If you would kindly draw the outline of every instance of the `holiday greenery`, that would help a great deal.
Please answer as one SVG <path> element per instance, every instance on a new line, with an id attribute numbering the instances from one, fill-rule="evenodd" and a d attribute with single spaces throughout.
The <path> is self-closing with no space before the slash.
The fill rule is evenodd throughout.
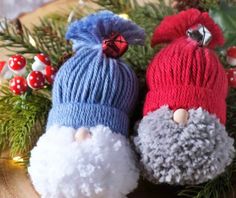
<path id="1" fill-rule="evenodd" d="M 2 95 L 0 99 L 0 107 L 1 111 L 0 122 L 0 148 L 2 152 L 5 149 L 10 147 L 12 155 L 23 154 L 27 154 L 32 147 L 34 145 L 41 134 L 44 127 L 48 111 L 50 107 L 50 99 L 46 97 L 46 95 L 39 93 L 33 93 L 29 96 L 25 95 L 23 96 L 15 96 L 10 92 L 8 87 L 4 86 L 1 90 Z"/>
<path id="2" fill-rule="evenodd" d="M 101 9 L 108 9 L 113 11 L 118 14 L 125 15 L 145 29 L 147 36 L 145 47 L 130 47 L 124 58 L 132 65 L 138 76 L 140 81 L 140 99 L 135 113 L 132 119 L 132 125 L 141 118 L 142 106 L 145 94 L 146 94 L 145 75 L 146 68 L 151 58 L 159 50 L 150 47 L 150 41 L 152 33 L 156 25 L 166 16 L 174 13 L 180 10 L 195 7 L 205 11 L 209 11 L 211 15 L 222 28 L 227 39 L 226 45 L 222 48 L 217 50 L 225 67 L 229 68 L 226 62 L 224 51 L 227 47 L 236 45 L 236 23 L 235 16 L 236 10 L 233 6 L 231 1 L 206 0 L 192 1 L 185 0 L 172 2 L 172 7 L 161 1 L 157 3 L 151 3 L 141 6 L 134 0 L 100 0 L 99 2 L 93 1 L 99 4 Z M 13 94 L 9 89 L 8 81 L 0 86 L 0 154 L 9 148 L 12 156 L 20 155 L 27 158 L 31 149 L 35 144 L 44 131 L 48 112 L 51 106 L 51 86 L 47 85 L 43 89 L 35 90 L 30 90 L 20 96 Z M 34 55 L 39 53 L 43 53 L 49 56 L 54 67 L 59 68 L 72 54 L 71 44 L 64 39 L 67 23 L 68 16 L 73 19 L 82 17 L 83 13 L 87 13 L 95 11 L 85 5 L 89 2 L 85 1 L 85 4 L 78 5 L 78 10 L 62 15 L 51 15 L 41 21 L 40 25 L 34 27 L 30 30 L 23 26 L 19 20 L 11 21 L 6 21 L 1 24 L 0 39 L 0 46 L 9 50 L 9 56 L 19 53 L 27 58 L 27 69 L 30 73 Z M 234 173 L 236 170 L 236 159 L 228 168 L 226 172 L 215 179 L 204 184 L 193 186 L 187 186 L 178 194 L 182 197 L 205 198 L 217 198 L 221 196 L 227 197 L 232 188 Z M 227 119 L 226 128 L 230 135 L 236 138 L 236 89 L 230 89 L 227 101 Z"/>
<path id="3" fill-rule="evenodd" d="M 12 155 L 27 155 L 32 147 L 33 147 L 44 129 L 48 111 L 51 104 L 50 98 L 51 92 L 51 87 L 49 86 L 42 90 L 34 91 L 29 92 L 21 96 L 17 96 L 10 92 L 7 83 L 1 87 L 0 106 L 0 151 L 4 151 L 4 149 L 9 148 Z M 40 27 L 34 27 L 32 31 L 29 31 L 26 27 L 22 26 L 19 20 L 12 22 L 6 22 L 1 25 L 2 32 L 0 32 L 0 39 L 3 41 L 0 47 L 4 47 L 14 54 L 16 53 L 27 56 L 27 70 L 30 71 L 32 60 L 34 55 L 40 52 L 43 52 L 49 55 L 53 65 L 57 67 L 60 62 L 63 62 L 63 55 L 71 54 L 71 45 L 64 40 L 65 28 L 64 24 L 55 23 L 52 21 L 43 20 Z"/>
<path id="4" fill-rule="evenodd" d="M 198 9 L 202 11 L 208 11 L 209 7 L 217 7 L 218 5 L 218 1 L 214 0 L 175 0 L 173 3 L 173 5 L 176 9 L 180 11 L 183 10 L 188 9 L 193 7 Z"/>

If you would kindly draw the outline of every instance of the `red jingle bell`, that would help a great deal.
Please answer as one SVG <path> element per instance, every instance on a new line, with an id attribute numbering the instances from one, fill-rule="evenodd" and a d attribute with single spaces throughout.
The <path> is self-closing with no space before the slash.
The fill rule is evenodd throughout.
<path id="1" fill-rule="evenodd" d="M 103 52 L 109 57 L 115 58 L 119 58 L 120 57 L 127 51 L 128 47 L 128 43 L 125 39 L 120 33 L 114 32 L 109 36 L 110 37 L 104 39 L 102 45 Z"/>

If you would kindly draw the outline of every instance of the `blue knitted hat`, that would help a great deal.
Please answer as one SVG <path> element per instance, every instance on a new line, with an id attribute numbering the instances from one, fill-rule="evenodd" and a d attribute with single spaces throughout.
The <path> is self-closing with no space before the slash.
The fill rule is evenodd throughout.
<path id="1" fill-rule="evenodd" d="M 115 132 L 127 135 L 129 119 L 128 116 L 135 104 L 138 92 L 138 84 L 136 75 L 132 70 L 124 61 L 119 58 L 110 58 L 103 53 L 102 44 L 103 40 L 113 32 L 119 32 L 129 44 L 143 44 L 145 36 L 144 30 L 129 20 L 125 20 L 109 11 L 101 11 L 74 22 L 69 26 L 66 38 L 72 40 L 73 44 L 73 48 L 75 55 L 65 62 L 58 72 L 54 83 L 53 92 L 53 105 L 49 115 L 47 128 L 54 124 L 77 128 L 83 126 L 91 127 L 101 124 L 109 127 Z"/>

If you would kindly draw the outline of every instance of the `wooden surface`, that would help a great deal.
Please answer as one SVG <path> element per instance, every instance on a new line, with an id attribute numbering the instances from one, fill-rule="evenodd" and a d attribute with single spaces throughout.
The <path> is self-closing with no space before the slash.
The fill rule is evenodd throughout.
<path id="1" fill-rule="evenodd" d="M 12 160 L 8 159 L 1 159 L 0 162 L 0 198 L 39 198 L 39 196 L 35 191 L 26 172 L 26 170 L 21 166 L 13 162 Z M 175 198 L 179 188 L 171 187 L 166 185 L 158 186 L 152 185 L 147 182 L 141 181 L 139 187 L 134 192 L 129 195 L 129 198 L 156 198 L 158 195 L 158 198 Z"/>
<path id="2" fill-rule="evenodd" d="M 6 157 L 5 155 L 0 158 L 0 198 L 39 198 L 32 185 L 25 169 Z M 40 19 L 49 14 L 54 12 L 61 13 L 65 13 L 69 11 L 67 10 L 72 10 L 73 7 L 77 5 L 78 0 L 57 0 L 47 4 L 37 9 L 30 13 L 20 15 L 20 19 L 23 24 L 29 28 L 33 25 L 37 25 L 40 21 Z M 5 49 L 0 49 L 1 54 L 0 55 L 0 60 L 6 60 L 8 59 L 7 55 L 8 53 Z"/>
<path id="3" fill-rule="evenodd" d="M 40 18 L 41 19 L 49 14 L 54 12 L 59 13 L 67 13 L 69 9 L 70 10 L 77 5 L 77 0 L 55 0 L 57 1 L 50 2 L 39 8 L 30 13 L 24 13 L 19 17 L 21 22 L 27 27 L 29 28 L 33 26 L 31 25 L 36 25 L 40 22 Z M 1 54 L 0 55 L 0 61 L 3 60 L 7 60 L 8 58 L 7 56 L 8 52 L 4 49 L 0 49 Z"/>
<path id="4" fill-rule="evenodd" d="M 40 198 L 34 190 L 28 177 L 25 169 L 21 166 L 17 165 L 10 159 L 5 158 L 0 160 L 0 198 Z M 177 198 L 176 194 L 181 189 L 178 187 L 171 187 L 167 185 L 153 185 L 145 181 L 140 181 L 140 185 L 134 192 L 129 195 L 129 198 Z M 75 0 L 58 0 L 48 4 L 34 11 L 34 12 L 22 15 L 20 18 L 23 24 L 29 27 L 33 24 L 37 24 L 39 21 L 39 19 L 51 12 L 63 12 L 74 7 L 77 1 Z M 0 60 L 7 60 L 6 51 L 1 50 Z M 231 194 L 226 198 L 234 198 Z M 151 1 L 157 1 L 153 0 Z"/>
<path id="5" fill-rule="evenodd" d="M 35 191 L 32 185 L 25 169 L 18 164 L 16 164 L 5 155 L 0 161 L 0 198 L 39 198 L 39 195 Z M 55 12 L 65 13 L 66 11 L 71 10 L 76 5 L 77 1 L 75 0 L 59 0 L 47 4 L 38 9 L 31 13 L 23 14 L 20 18 L 22 23 L 29 28 L 33 25 L 38 24 L 41 18 L 45 16 L 50 13 Z M 140 187 L 128 197 L 130 198 L 150 198 L 155 197 L 160 194 L 159 198 L 175 198 L 175 189 L 166 186 L 162 187 L 158 187 L 141 182 Z M 8 60 L 7 53 L 4 49 L 0 49 L 1 53 L 0 56 L 0 60 Z"/>
<path id="6" fill-rule="evenodd" d="M 1 159 L 0 162 L 0 198 L 39 198 L 39 195 L 35 192 L 24 168 L 19 165 L 15 164 L 12 160 L 6 159 Z M 146 182 L 141 181 L 138 189 L 131 194 L 130 193 L 129 198 L 173 198 L 177 197 L 175 195 L 178 189 L 178 188 L 171 187 L 167 186 L 158 186 L 152 185 Z"/>
<path id="7" fill-rule="evenodd" d="M 39 195 L 36 193 L 24 168 L 19 165 L 14 163 L 11 159 L 1 159 L 0 162 L 0 198 L 39 198 Z M 146 181 L 140 181 L 138 188 L 132 193 L 127 198 L 181 198 L 177 197 L 177 193 L 181 190 L 181 187 L 177 187 L 166 185 L 155 185 L 151 184 Z M 231 193 L 225 198 L 235 198 Z"/>
<path id="8" fill-rule="evenodd" d="M 12 160 L 6 159 L 1 159 L 0 162 L 0 198 L 39 198 L 39 197 L 32 186 L 30 181 L 26 173 L 26 169 L 21 166 L 17 164 L 15 164 Z"/>
<path id="9" fill-rule="evenodd" d="M 39 198 L 39 195 L 35 192 L 24 168 L 20 166 L 15 164 L 12 160 L 6 158 L 4 159 L 0 159 L 0 198 Z M 77 0 L 58 0 L 54 2 L 49 3 L 42 7 L 34 11 L 35 12 L 25 14 L 20 17 L 21 22 L 28 27 L 30 27 L 34 24 L 39 23 L 39 19 L 45 16 L 50 13 L 55 12 L 62 12 L 62 13 L 76 5 Z M 165 186 L 158 186 L 152 185 L 146 182 L 141 181 L 138 189 L 131 194 L 128 198 L 175 198 L 176 192 L 176 188 Z M 6 57 L 7 52 L 2 49 L 1 50 L 0 60 L 7 60 L 7 55 Z"/>

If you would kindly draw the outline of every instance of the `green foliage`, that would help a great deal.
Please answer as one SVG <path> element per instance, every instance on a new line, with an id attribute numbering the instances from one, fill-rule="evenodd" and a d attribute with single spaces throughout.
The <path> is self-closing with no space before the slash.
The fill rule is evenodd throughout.
<path id="1" fill-rule="evenodd" d="M 10 147 L 10 151 L 13 156 L 19 154 L 23 155 L 28 153 L 28 152 L 35 144 L 42 132 L 45 126 L 45 122 L 47 117 L 48 111 L 51 105 L 51 101 L 40 93 L 34 93 L 22 96 L 15 96 L 10 93 L 9 88 L 5 86 L 1 88 L 0 105 L 0 141 L 0 153 L 6 149 Z"/>
<path id="2" fill-rule="evenodd" d="M 0 48 L 5 48 L 14 54 L 17 53 L 24 55 L 27 55 L 28 59 L 28 63 L 32 62 L 32 56 L 40 52 L 47 54 L 51 58 L 52 64 L 56 65 L 59 61 L 62 55 L 66 53 L 71 53 L 71 45 L 64 38 L 65 33 L 66 29 L 66 22 L 59 23 L 50 19 L 41 20 L 41 25 L 33 27 L 33 30 L 31 31 L 27 28 L 19 23 L 18 21 L 18 25 L 5 21 L 5 23 L 0 24 L 0 29 L 3 29 L 0 32 L 0 40 L 3 42 L 0 44 Z M 34 43 L 31 43 L 33 39 Z M 28 67 L 31 65 L 29 64 Z"/>
<path id="3" fill-rule="evenodd" d="M 213 180 L 201 185 L 192 186 L 188 186 L 178 194 L 180 197 L 193 198 L 228 198 L 230 194 L 234 195 L 233 182 L 235 185 L 236 181 L 233 179 L 236 178 L 235 171 L 236 173 L 236 159 L 235 157 L 234 161 L 227 169 L 224 173 Z M 234 139 L 236 140 L 236 124 L 235 120 L 236 116 L 236 105 L 235 107 L 236 90 L 234 89 L 230 89 L 229 92 L 227 99 L 227 116 L 226 129 L 230 136 L 235 138 Z M 230 66 L 228 65 L 227 64 L 225 55 L 219 54 L 221 59 L 222 64 L 223 64 L 226 68 Z"/>
<path id="4" fill-rule="evenodd" d="M 217 8 L 219 5 L 219 0 L 201 0 L 199 3 L 199 5 L 202 9 L 203 11 L 207 11 L 211 8 Z"/>
<path id="5" fill-rule="evenodd" d="M 0 105 L 0 153 L 4 150 L 10 148 L 12 155 L 19 154 L 27 156 L 30 150 L 35 144 L 39 137 L 43 133 L 46 123 L 47 115 L 51 105 L 50 97 L 51 91 L 50 87 L 42 91 L 34 91 L 22 97 L 12 95 L 6 86 L 1 88 Z M 40 25 L 35 27 L 31 31 L 23 26 L 17 26 L 9 22 L 2 24 L 3 31 L 0 31 L 0 39 L 2 42 L 0 46 L 8 49 L 13 53 L 19 53 L 28 57 L 29 64 L 33 55 L 39 52 L 43 52 L 49 55 L 52 60 L 54 66 L 59 67 L 72 54 L 71 45 L 64 38 L 67 25 L 67 15 L 63 16 L 53 15 L 42 20 Z M 164 16 L 172 14 L 176 11 L 163 1 L 158 1 L 158 3 L 150 3 L 143 6 L 138 5 L 137 0 L 92 0 L 106 9 L 111 10 L 118 14 L 125 13 L 135 22 L 145 29 L 147 36 L 145 46 L 131 46 L 123 58 L 135 69 L 140 81 L 140 93 L 139 103 L 135 111 L 135 116 L 132 120 L 133 125 L 141 116 L 143 103 L 146 92 L 145 79 L 146 68 L 153 55 L 158 51 L 160 47 L 154 49 L 150 47 L 150 42 L 153 30 L 160 22 Z M 227 197 L 226 193 L 232 190 L 232 181 L 234 173 L 236 169 L 236 162 L 234 162 L 227 170 L 224 174 L 209 182 L 201 185 L 193 186 L 189 186 L 179 193 L 179 197 L 194 198 L 220 198 L 222 195 Z M 228 106 L 226 127 L 230 134 L 236 138 L 235 129 L 236 131 L 236 104 L 235 106 L 236 91 L 231 89 L 227 101 Z M 234 33 L 236 29 L 231 23 L 233 18 L 226 18 L 225 11 L 219 12 L 217 0 L 201 0 L 200 5 L 203 10 L 216 9 L 215 18 L 222 15 L 227 23 L 226 30 Z M 75 10 L 75 15 L 80 18 L 82 12 Z M 34 46 L 30 40 L 30 36 L 35 42 Z M 221 56 L 224 63 L 225 63 L 224 57 Z"/>
<path id="6" fill-rule="evenodd" d="M 236 107 L 235 103 L 236 95 L 236 90 L 232 88 L 232 89 L 229 90 L 229 92 L 227 100 L 227 119 L 226 128 L 229 134 L 235 138 L 236 140 L 236 119 L 235 121 L 236 115 Z M 236 170 L 236 165 L 235 168 Z"/>
<path id="7" fill-rule="evenodd" d="M 196 8 L 202 11 L 207 11 L 210 9 L 208 8 L 218 7 L 219 3 L 219 0 L 174 0 L 174 6 L 177 10 L 182 11 L 180 10 L 185 10 L 191 8 Z"/>
<path id="8" fill-rule="evenodd" d="M 60 59 L 63 54 L 68 54 L 72 53 L 71 46 L 64 38 L 64 36 L 66 32 L 67 25 L 64 21 L 64 23 L 59 23 L 55 21 L 49 19 L 47 20 L 43 19 L 45 20 L 41 20 L 41 22 L 40 26 L 34 26 L 32 35 L 34 36 L 36 43 L 36 47 L 40 52 L 44 52 L 49 55 L 49 56 L 51 60 L 54 65 L 57 65 Z"/>
<path id="9" fill-rule="evenodd" d="M 140 87 L 138 103 L 132 118 L 131 123 L 132 127 L 138 119 L 141 119 L 142 113 L 142 108 L 146 92 L 145 75 L 147 66 L 154 54 L 160 49 L 156 48 L 153 49 L 150 45 L 151 37 L 152 37 L 153 29 L 159 24 L 163 17 L 174 13 L 174 10 L 162 0 L 158 1 L 158 3 L 149 3 L 142 6 L 139 5 L 136 0 L 129 1 L 125 0 L 116 1 L 114 0 L 101 0 L 99 1 L 93 1 L 98 3 L 104 9 L 108 9 L 118 14 L 127 14 L 130 19 L 139 25 L 144 28 L 147 36 L 146 41 L 144 46 L 130 46 L 128 50 L 123 57 L 135 71 L 139 79 Z"/>
<path id="10" fill-rule="evenodd" d="M 95 3 L 96 3 L 105 8 L 108 10 L 111 10 L 117 13 L 128 13 L 133 10 L 138 6 L 137 1 L 138 0 L 102 0 L 96 1 L 98 0 L 91 0 Z"/>
<path id="11" fill-rule="evenodd" d="M 228 198 L 230 194 L 234 195 L 234 190 L 232 186 L 232 182 L 231 180 L 234 173 L 236 169 L 236 161 L 234 161 L 228 169 L 223 174 L 212 180 L 204 184 L 200 185 L 192 186 L 188 186 L 178 194 L 178 196 L 188 198 Z"/>
<path id="12" fill-rule="evenodd" d="M 19 21 L 17 21 L 19 25 L 5 21 L 0 24 L 0 30 L 1 28 L 0 35 L 0 39 L 2 42 L 0 45 L 1 48 L 4 48 L 12 52 L 16 53 L 20 53 L 24 54 L 25 53 L 29 53 L 33 54 L 39 52 L 39 50 L 30 43 L 29 38 L 30 33 L 28 29 L 23 26 L 22 27 Z"/>
<path id="13" fill-rule="evenodd" d="M 214 8 L 210 9 L 210 14 L 211 16 L 215 21 L 222 29 L 224 33 L 224 35 L 226 39 L 226 43 L 223 48 L 224 49 L 226 49 L 231 46 L 236 45 L 236 6 L 230 6 L 223 4 L 219 7 L 221 8 Z"/>
<path id="14" fill-rule="evenodd" d="M 163 17 L 168 15 L 173 14 L 173 9 L 172 9 L 167 5 L 163 2 L 161 1 L 158 5 L 152 4 L 148 4 L 142 7 L 137 8 L 133 10 L 128 13 L 129 17 L 136 23 L 145 29 L 147 36 L 145 45 L 143 47 L 135 46 L 131 46 L 127 53 L 124 56 L 129 63 L 133 66 L 135 70 L 139 73 L 139 71 L 143 73 L 142 74 L 141 76 L 145 76 L 143 74 L 151 58 L 158 50 L 156 49 L 151 48 L 150 43 L 152 35 L 154 29 L 160 22 L 163 18 Z"/>
<path id="15" fill-rule="evenodd" d="M 7 86 L 5 86 L 0 89 L 0 113 L 0 153 L 6 149 L 10 149 L 10 153 L 13 155 L 19 154 L 27 157 L 29 152 L 43 132 L 46 124 L 47 115 L 51 105 L 50 97 L 51 93 L 51 87 L 48 87 L 43 90 L 29 92 L 24 96 L 16 96 L 12 94 Z M 72 54 L 71 44 L 64 39 L 67 23 L 66 25 L 66 20 L 52 20 L 51 18 L 42 20 L 40 26 L 34 26 L 31 31 L 22 25 L 19 21 L 11 22 L 6 21 L 1 24 L 0 38 L 1 42 L 0 47 L 5 48 L 11 52 L 10 56 L 16 53 L 21 54 L 27 58 L 27 69 L 31 71 L 31 64 L 33 60 L 33 56 L 38 53 L 42 52 L 49 55 L 53 66 L 58 67 Z"/>

